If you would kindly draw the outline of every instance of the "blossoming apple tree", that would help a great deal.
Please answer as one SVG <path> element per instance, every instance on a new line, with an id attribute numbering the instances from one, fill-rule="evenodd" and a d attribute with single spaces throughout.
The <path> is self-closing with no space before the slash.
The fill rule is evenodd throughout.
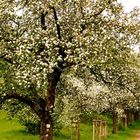
<path id="1" fill-rule="evenodd" d="M 65 76 L 65 72 L 71 69 L 79 71 L 83 71 L 87 68 L 92 68 L 92 73 L 95 69 L 95 66 L 100 66 L 105 62 L 112 60 L 112 62 L 117 62 L 121 59 L 124 65 L 128 65 L 127 61 L 131 52 L 130 46 L 135 45 L 139 42 L 139 35 L 140 23 L 138 18 L 139 12 L 136 8 L 132 13 L 125 13 L 122 6 L 115 0 L 50 0 L 0 0 L 0 58 L 9 63 L 11 69 L 12 79 L 9 83 L 9 88 L 1 97 L 1 103 L 9 99 L 16 99 L 31 107 L 31 108 L 39 117 L 41 121 L 40 138 L 42 140 L 53 140 L 53 135 L 52 114 L 54 109 L 55 95 L 56 88 L 61 77 Z M 111 62 L 108 68 L 108 72 L 110 68 L 117 69 Z"/>

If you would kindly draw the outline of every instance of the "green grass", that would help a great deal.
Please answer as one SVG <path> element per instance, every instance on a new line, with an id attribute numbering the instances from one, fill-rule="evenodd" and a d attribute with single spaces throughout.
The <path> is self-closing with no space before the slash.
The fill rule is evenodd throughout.
<path id="1" fill-rule="evenodd" d="M 0 111 L 0 140 L 39 140 L 39 136 L 35 135 L 30 135 L 32 134 L 27 133 L 25 127 L 20 124 L 17 119 L 13 118 L 15 119 L 9 120 L 5 111 Z M 80 131 L 81 137 L 80 135 L 81 140 L 90 140 L 90 139 L 92 140 L 92 125 L 90 124 L 81 124 L 80 127 Z M 70 138 L 70 128 L 65 128 L 61 130 L 61 134 L 59 136 L 55 137 L 54 136 L 54 140 L 69 140 Z M 75 128 L 73 128 L 73 140 L 75 140 Z"/>
<path id="2" fill-rule="evenodd" d="M 20 125 L 20 124 L 17 119 L 15 119 L 9 120 L 7 117 L 6 112 L 2 111 L 0 111 L 0 140 L 37 140 L 40 138 L 37 135 L 35 136 L 28 133 L 26 131 L 24 127 Z"/>
<path id="3" fill-rule="evenodd" d="M 15 119 L 9 120 L 5 111 L 0 111 L 0 140 L 39 140 L 39 136 L 35 135 L 32 135 L 26 132 L 25 127 L 20 124 L 17 119 L 13 118 Z M 82 140 L 90 140 L 90 139 L 92 140 L 92 124 L 81 124 L 80 127 L 80 135 L 81 133 L 80 138 Z M 61 130 L 61 134 L 59 136 L 55 137 L 54 136 L 54 140 L 69 140 L 70 138 L 70 128 L 65 128 Z M 75 128 L 73 128 L 73 140 L 75 140 Z"/>
<path id="4" fill-rule="evenodd" d="M 92 140 L 92 124 L 87 124 L 81 123 L 80 126 L 80 140 Z M 61 135 L 57 137 L 55 137 L 55 140 L 70 140 L 70 134 L 71 134 L 70 130 L 71 132 L 70 128 L 65 128 L 61 130 Z M 76 128 L 72 128 L 72 132 L 73 136 L 72 134 L 73 140 L 76 140 L 76 130 L 75 132 Z"/>
<path id="5" fill-rule="evenodd" d="M 34 135 L 27 133 L 25 127 L 20 124 L 16 118 L 9 120 L 5 111 L 0 111 L 0 140 L 39 140 L 39 136 L 38 135 Z M 135 131 L 133 130 L 140 130 L 140 121 L 135 122 L 135 123 L 124 131 L 119 131 L 119 133 L 115 134 L 111 134 L 111 129 L 112 131 L 111 124 L 111 120 L 109 120 L 109 135 L 108 140 L 135 140 Z M 81 125 L 80 123 L 80 140 L 92 140 L 92 124 L 86 124 L 82 123 Z M 56 137 L 54 137 L 54 140 L 70 140 L 70 128 L 63 128 L 61 131 L 60 135 Z M 73 140 L 75 140 L 75 128 L 73 128 Z"/>
<path id="6" fill-rule="evenodd" d="M 133 125 L 129 126 L 125 131 L 120 131 L 116 134 L 111 134 L 111 131 L 109 134 L 108 140 L 135 140 L 135 134 L 137 130 L 140 130 L 140 120 L 135 122 L 134 121 Z"/>

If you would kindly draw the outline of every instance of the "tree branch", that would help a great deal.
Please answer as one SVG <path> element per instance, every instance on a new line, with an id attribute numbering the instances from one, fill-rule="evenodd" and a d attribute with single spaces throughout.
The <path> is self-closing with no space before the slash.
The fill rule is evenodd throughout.
<path id="1" fill-rule="evenodd" d="M 16 99 L 21 102 L 26 104 L 27 105 L 31 107 L 31 109 L 33 109 L 35 113 L 37 113 L 39 116 L 39 111 L 41 110 L 40 105 L 32 100 L 32 99 L 27 96 L 22 95 L 12 92 L 10 93 L 8 93 L 4 96 L 0 98 L 0 104 L 4 103 L 6 100 L 11 99 Z"/>
<path id="2" fill-rule="evenodd" d="M 54 17 L 56 25 L 58 37 L 61 41 L 61 36 L 60 25 L 58 23 L 58 19 L 56 11 L 54 7 L 52 7 L 53 13 L 54 13 Z"/>
<path id="3" fill-rule="evenodd" d="M 96 12 L 93 16 L 96 17 L 102 13 L 106 8 L 106 6 L 102 6 L 104 7 L 98 9 L 100 10 Z M 110 4 L 111 2 L 111 0 L 108 0 L 107 3 Z"/>
<path id="4" fill-rule="evenodd" d="M 47 13 L 46 11 L 45 15 L 43 11 L 41 14 L 41 26 L 43 30 L 46 30 L 46 25 L 45 18 Z"/>
<path id="5" fill-rule="evenodd" d="M 98 82 L 102 82 L 106 85 L 110 87 L 112 83 L 106 80 L 101 72 L 101 69 L 98 67 L 97 66 L 93 67 L 91 70 L 90 68 L 91 72 L 92 73 L 93 73 L 96 79 L 94 79 Z"/>
<path id="6" fill-rule="evenodd" d="M 11 58 L 9 58 L 9 59 L 4 56 L 6 55 L 2 55 L 2 57 L 0 54 L 0 59 L 2 59 L 7 62 L 11 64 L 13 64 L 13 62 Z"/>

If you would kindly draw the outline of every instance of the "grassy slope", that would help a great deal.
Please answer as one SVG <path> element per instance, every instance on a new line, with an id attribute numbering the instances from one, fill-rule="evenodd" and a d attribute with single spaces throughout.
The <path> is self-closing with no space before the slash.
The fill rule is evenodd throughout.
<path id="1" fill-rule="evenodd" d="M 8 120 L 10 119 L 8 119 L 5 111 L 0 111 L 0 140 L 37 140 L 40 138 L 37 135 L 35 136 L 28 133 L 26 133 L 26 131 L 24 127 L 20 125 L 20 124 L 17 119 Z M 92 125 L 88 124 L 89 125 L 81 124 L 80 133 L 81 131 L 81 137 L 80 135 L 81 139 L 79 140 L 88 140 L 92 139 Z M 53 139 L 57 140 L 66 140 L 70 139 L 70 130 L 68 128 L 64 128 L 61 132 L 63 135 L 58 136 Z M 75 139 L 75 130 L 73 127 L 73 140 Z"/>
<path id="2" fill-rule="evenodd" d="M 22 126 L 20 124 L 16 119 L 10 120 L 7 119 L 7 116 L 5 112 L 4 111 L 0 111 L 0 140 L 39 140 L 39 136 L 35 135 L 36 136 L 26 133 L 26 132 L 25 128 Z M 135 135 L 132 133 L 136 133 L 132 130 L 140 130 L 140 121 L 139 121 L 130 126 L 126 131 L 122 131 L 115 135 L 112 135 L 111 132 L 111 128 L 110 126 L 109 132 L 110 136 L 109 136 L 108 140 L 135 140 Z M 80 127 L 80 140 L 92 140 L 92 125 L 90 124 L 81 124 Z M 60 137 L 55 137 L 55 139 L 53 140 L 69 140 L 70 138 L 70 129 L 66 128 L 61 131 L 63 135 L 58 136 Z M 74 136 L 75 132 L 73 128 L 73 140 L 75 140 Z"/>
<path id="3" fill-rule="evenodd" d="M 4 111 L 0 111 L 0 140 L 37 140 L 39 139 L 38 136 L 36 136 L 26 133 L 25 128 L 19 124 L 19 123 L 16 119 L 10 120 L 9 120 L 6 118 L 7 116 L 5 112 Z"/>
<path id="4" fill-rule="evenodd" d="M 24 127 L 20 125 L 20 124 L 17 119 L 8 120 L 10 119 L 8 119 L 5 111 L 0 111 L 0 140 L 39 140 L 39 136 L 35 135 L 35 136 L 28 133 L 26 133 L 26 131 Z M 92 139 L 92 125 L 88 124 L 84 125 L 86 124 L 81 124 L 80 130 L 81 134 L 80 138 L 81 137 L 82 139 L 80 140 L 88 140 Z M 53 139 L 57 140 L 66 140 L 70 139 L 70 132 L 69 128 L 64 128 L 61 132 L 63 135 L 58 136 Z M 75 139 L 75 130 L 73 127 L 73 140 Z"/>

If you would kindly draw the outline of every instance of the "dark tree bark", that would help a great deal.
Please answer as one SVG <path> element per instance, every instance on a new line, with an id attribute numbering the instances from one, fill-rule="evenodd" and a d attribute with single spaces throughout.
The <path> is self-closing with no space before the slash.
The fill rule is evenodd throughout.
<path id="1" fill-rule="evenodd" d="M 140 119 L 140 115 L 139 111 L 138 111 L 134 113 L 134 120 L 136 121 Z"/>
<path id="2" fill-rule="evenodd" d="M 113 114 L 113 128 L 112 133 L 115 134 L 117 133 L 117 123 L 118 119 L 117 112 L 114 111 Z"/>
<path id="3" fill-rule="evenodd" d="M 52 115 L 54 107 L 55 97 L 55 92 L 57 84 L 60 79 L 61 74 L 61 70 L 57 69 L 59 68 L 54 68 L 54 69 L 53 73 L 50 74 L 48 78 L 48 83 L 47 92 L 45 98 L 45 104 L 44 109 L 40 114 L 41 123 L 40 130 L 40 139 L 43 140 L 53 140 L 53 120 Z"/>
<path id="4" fill-rule="evenodd" d="M 127 123 L 128 125 L 132 125 L 133 121 L 133 113 L 129 110 L 127 110 L 127 118 L 128 116 Z"/>
<path id="5" fill-rule="evenodd" d="M 50 110 L 45 106 L 48 105 L 50 107 L 50 101 L 48 104 L 43 98 L 35 99 L 32 98 L 28 96 L 18 94 L 14 92 L 10 92 L 12 93 L 8 93 L 4 96 L 0 98 L 0 104 L 3 104 L 6 100 L 11 99 L 16 99 L 21 102 L 26 104 L 26 105 L 30 106 L 31 109 L 39 116 L 40 120 L 40 140 L 52 140 L 53 138 L 53 127 L 52 123 L 53 123 L 51 115 L 51 111 L 52 110 L 54 109 L 52 108 L 50 108 L 51 110 Z"/>
<path id="6" fill-rule="evenodd" d="M 45 111 L 41 113 L 40 118 L 40 140 L 52 140 L 53 138 L 53 131 L 52 120 L 51 116 L 48 111 Z"/>
<path id="7" fill-rule="evenodd" d="M 8 93 L 4 96 L 0 98 L 0 104 L 3 104 L 6 100 L 11 99 L 16 99 L 21 102 L 26 104 L 26 105 L 30 106 L 31 109 L 38 115 L 39 115 L 39 110 L 41 110 L 39 103 L 33 99 L 25 95 L 21 95 L 14 92 L 10 92 L 12 93 Z"/>
<path id="8" fill-rule="evenodd" d="M 45 106 L 45 112 L 46 112 L 41 118 L 41 131 L 40 129 L 41 140 L 53 140 L 53 122 L 52 115 L 54 107 L 55 97 L 55 92 L 57 85 L 58 81 L 59 82 L 62 71 L 63 68 L 64 70 L 63 63 L 64 65 L 64 59 L 66 56 L 63 49 L 59 45 L 57 46 L 59 49 L 59 55 L 61 55 L 63 60 L 63 61 L 59 62 L 58 60 L 58 65 L 57 69 L 56 67 L 54 68 L 52 73 L 48 75 L 48 81 L 47 92 L 45 98 L 46 103 Z M 56 7 L 50 7 L 53 11 L 54 18 L 56 26 L 57 35 L 59 40 L 61 40 L 61 32 L 60 25 L 56 22 L 58 21 L 57 14 L 55 8 Z"/>

